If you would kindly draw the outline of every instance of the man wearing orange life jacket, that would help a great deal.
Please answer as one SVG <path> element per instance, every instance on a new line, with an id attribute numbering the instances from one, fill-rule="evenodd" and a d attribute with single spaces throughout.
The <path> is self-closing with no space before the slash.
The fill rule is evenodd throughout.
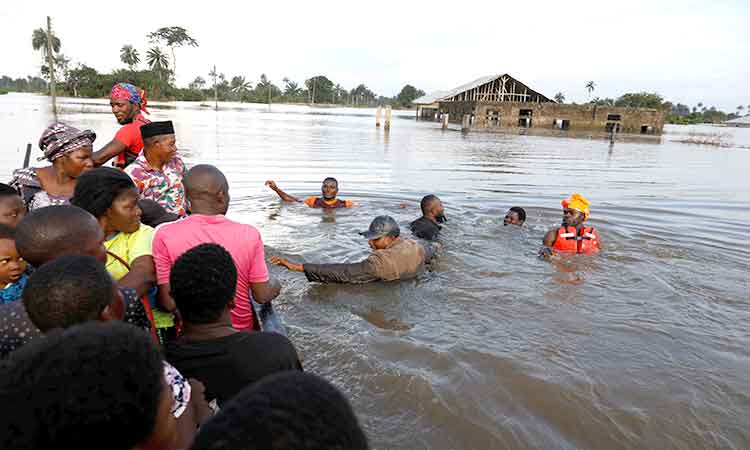
<path id="1" fill-rule="evenodd" d="M 601 242 L 597 230 L 590 226 L 585 226 L 584 223 L 590 216 L 589 202 L 578 193 L 573 193 L 569 199 L 562 200 L 563 214 L 563 221 L 560 227 L 552 229 L 545 234 L 543 241 L 545 247 L 540 254 L 545 257 L 556 252 L 571 253 L 595 253 L 601 248 Z"/>

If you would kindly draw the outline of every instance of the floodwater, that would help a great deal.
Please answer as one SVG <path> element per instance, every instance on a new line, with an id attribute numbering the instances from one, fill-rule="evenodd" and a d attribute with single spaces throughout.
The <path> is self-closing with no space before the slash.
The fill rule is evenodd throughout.
<path id="1" fill-rule="evenodd" d="M 373 110 L 225 104 L 216 112 L 197 103 L 178 103 L 167 109 L 152 108 L 152 118 L 175 120 L 179 144 L 189 164 L 211 162 L 228 174 L 233 202 L 229 215 L 259 227 L 270 255 L 282 255 L 298 262 L 355 261 L 367 255 L 367 243 L 357 235 L 375 215 L 391 214 L 404 226 L 418 215 L 418 201 L 426 193 L 437 193 L 443 200 L 449 222 L 443 230 L 444 250 L 430 271 L 415 281 L 361 286 L 307 284 L 303 275 L 270 268 L 285 286 L 276 304 L 308 369 L 329 379 L 347 394 L 376 449 L 750 449 L 750 292 L 748 255 L 750 130 L 706 127 L 669 127 L 661 143 L 617 143 L 612 147 L 606 141 L 443 131 L 433 122 L 415 122 L 411 112 L 396 112 L 389 135 L 375 128 Z M 544 231 L 560 222 L 560 200 L 576 190 L 592 203 L 591 224 L 599 228 L 605 248 L 597 257 L 575 256 L 548 262 L 535 258 Z M 0 97 L 0 124 L 5 144 L 0 163 L 3 180 L 21 163 L 25 142 L 35 142 L 50 118 L 45 97 L 12 94 Z M 284 205 L 262 184 L 269 178 L 296 196 L 317 194 L 325 176 L 338 177 L 342 198 L 355 200 L 357 208 L 328 213 L 298 205 Z M 97 148 L 110 140 L 117 126 L 104 101 L 63 100 L 61 120 L 97 131 Z M 675 143 L 692 132 L 725 133 L 726 148 Z M 515 205 L 526 207 L 529 219 L 523 228 L 501 226 L 505 209 Z"/>

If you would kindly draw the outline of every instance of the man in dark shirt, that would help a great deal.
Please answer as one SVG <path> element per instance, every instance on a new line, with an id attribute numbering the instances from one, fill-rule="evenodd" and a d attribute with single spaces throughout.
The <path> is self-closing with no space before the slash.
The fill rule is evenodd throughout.
<path id="1" fill-rule="evenodd" d="M 189 250 L 177 258 L 170 274 L 170 291 L 183 320 L 183 336 L 167 345 L 165 352 L 167 360 L 186 377 L 197 379 L 204 384 L 206 400 L 213 406 L 220 407 L 246 386 L 272 373 L 290 370 L 302 370 L 296 350 L 290 341 L 280 334 L 269 332 L 243 332 L 232 328 L 231 311 L 234 306 L 237 277 L 237 270 L 230 254 L 218 244 L 201 244 Z"/>
<path id="2" fill-rule="evenodd" d="M 414 221 L 410 224 L 410 228 L 413 234 L 419 238 L 432 241 L 437 240 L 441 228 L 440 223 L 446 223 L 443 204 L 437 196 L 431 194 L 424 197 L 420 203 L 421 210 L 423 215 L 418 219 Z"/>

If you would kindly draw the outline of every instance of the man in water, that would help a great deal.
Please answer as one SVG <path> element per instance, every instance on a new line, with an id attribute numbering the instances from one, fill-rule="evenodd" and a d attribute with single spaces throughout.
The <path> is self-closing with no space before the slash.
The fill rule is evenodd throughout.
<path id="1" fill-rule="evenodd" d="M 401 238 L 399 226 L 394 219 L 389 216 L 379 216 L 372 221 L 368 231 L 359 233 L 368 239 L 369 246 L 373 249 L 372 254 L 362 261 L 356 263 L 324 264 L 297 264 L 280 257 L 275 256 L 270 259 L 272 263 L 297 272 L 304 272 L 308 280 L 313 282 L 348 283 L 365 283 L 379 281 L 390 281 L 406 279 L 416 277 L 424 268 L 425 264 L 434 252 L 434 247 L 430 245 L 428 250 L 414 240 Z"/>
<path id="2" fill-rule="evenodd" d="M 118 168 L 123 169 L 137 158 L 143 147 L 143 142 L 140 131 L 141 126 L 150 122 L 141 113 L 149 114 L 146 108 L 146 92 L 128 83 L 118 83 L 112 89 L 110 95 L 110 103 L 112 111 L 118 123 L 122 126 L 113 139 L 101 149 L 93 153 L 92 158 L 96 166 L 101 166 L 111 159 L 116 158 L 113 165 Z"/>
<path id="3" fill-rule="evenodd" d="M 514 206 L 509 209 L 504 218 L 504 226 L 511 225 L 516 225 L 521 226 L 524 224 L 526 217 L 526 213 L 524 209 L 520 207 Z"/>
<path id="4" fill-rule="evenodd" d="M 144 145 L 143 151 L 124 171 L 129 175 L 139 190 L 141 199 L 150 199 L 155 201 L 170 213 L 185 216 L 185 192 L 183 181 L 186 171 L 186 166 L 177 152 L 174 127 L 171 121 L 145 123 L 140 129 Z"/>
<path id="5" fill-rule="evenodd" d="M 544 248 L 540 252 L 540 256 L 547 257 L 557 252 L 570 253 L 595 253 L 602 247 L 597 230 L 592 227 L 583 225 L 590 215 L 589 203 L 584 197 L 577 193 L 573 193 L 569 199 L 562 200 L 563 216 L 562 225 L 547 232 L 543 239 Z"/>
<path id="6" fill-rule="evenodd" d="M 232 221 L 225 216 L 230 202 L 228 181 L 222 172 L 214 166 L 201 164 L 190 169 L 183 181 L 192 214 L 178 221 L 163 224 L 157 229 L 153 239 L 152 248 L 156 271 L 160 306 L 167 311 L 175 311 L 176 305 L 170 293 L 170 276 L 173 265 L 182 254 L 201 244 L 212 243 L 220 245 L 231 255 L 237 270 L 237 280 L 234 301 L 235 305 L 231 312 L 232 326 L 239 331 L 254 331 L 260 329 L 260 324 L 251 306 L 250 295 L 258 303 L 265 304 L 278 296 L 281 287 L 277 280 L 270 278 L 265 259 L 264 246 L 259 231 L 253 226 Z"/>
<path id="7" fill-rule="evenodd" d="M 410 223 L 410 228 L 413 234 L 419 238 L 431 241 L 437 240 L 441 228 L 440 223 L 446 223 L 443 204 L 437 196 L 431 194 L 422 198 L 420 205 L 422 216 Z"/>
<path id="8" fill-rule="evenodd" d="M 269 180 L 264 184 L 278 194 L 282 201 L 291 203 L 304 202 L 309 208 L 317 208 L 332 209 L 349 207 L 353 206 L 353 202 L 346 200 L 341 200 L 337 198 L 338 190 L 338 182 L 335 178 L 329 177 L 323 180 L 321 191 L 323 197 L 309 197 L 303 200 L 286 193 L 279 188 L 273 180 Z"/>

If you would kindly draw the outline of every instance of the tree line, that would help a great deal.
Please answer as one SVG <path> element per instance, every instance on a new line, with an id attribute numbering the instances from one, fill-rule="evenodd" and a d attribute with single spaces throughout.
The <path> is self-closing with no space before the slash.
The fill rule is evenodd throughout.
<path id="1" fill-rule="evenodd" d="M 147 35 L 150 47 L 143 53 L 130 44 L 123 45 L 119 52 L 120 60 L 125 66 L 108 73 L 100 73 L 95 68 L 80 62 L 74 63 L 61 52 L 62 43 L 58 36 L 51 35 L 51 49 L 48 45 L 47 31 L 43 28 L 35 29 L 32 34 L 32 48 L 40 52 L 41 60 L 41 72 L 43 79 L 50 80 L 49 55 L 52 51 L 55 80 L 61 80 L 57 89 L 63 96 L 100 98 L 107 96 L 112 86 L 118 82 L 128 82 L 146 90 L 151 99 L 187 101 L 206 101 L 210 100 L 264 103 L 303 103 L 359 106 L 390 105 L 402 107 L 411 107 L 411 101 L 425 93 L 408 84 L 394 97 L 379 96 L 363 83 L 349 90 L 323 75 L 314 76 L 299 83 L 284 76 L 281 86 L 274 84 L 266 74 L 261 74 L 259 80 L 252 82 L 242 75 L 227 76 L 213 67 L 207 69 L 205 76 L 198 76 L 185 88 L 177 87 L 175 81 L 177 63 L 175 50 L 186 47 L 198 47 L 199 43 L 184 27 L 162 27 Z M 33 91 L 43 91 L 49 89 L 45 81 L 44 87 L 38 84 L 15 89 L 19 84 L 9 86 L 8 90 Z"/>

